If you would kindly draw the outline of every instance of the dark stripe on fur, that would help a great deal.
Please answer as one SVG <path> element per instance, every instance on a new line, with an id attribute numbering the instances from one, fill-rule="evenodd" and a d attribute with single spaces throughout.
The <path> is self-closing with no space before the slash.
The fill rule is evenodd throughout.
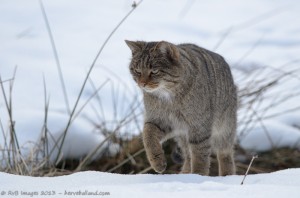
<path id="1" fill-rule="evenodd" d="M 201 144 L 209 140 L 210 139 L 210 135 L 207 135 L 203 137 L 196 136 L 198 137 L 196 138 L 189 139 L 189 143 L 192 144 Z"/>

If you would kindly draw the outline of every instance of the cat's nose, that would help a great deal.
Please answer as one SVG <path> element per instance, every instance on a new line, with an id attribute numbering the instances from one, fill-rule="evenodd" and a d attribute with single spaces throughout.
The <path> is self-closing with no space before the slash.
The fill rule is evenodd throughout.
<path id="1" fill-rule="evenodd" d="M 145 87 L 147 84 L 147 80 L 145 79 L 140 79 L 139 84 L 143 87 Z"/>
<path id="2" fill-rule="evenodd" d="M 145 87 L 147 83 L 144 81 L 140 81 L 140 85 L 144 87 Z"/>

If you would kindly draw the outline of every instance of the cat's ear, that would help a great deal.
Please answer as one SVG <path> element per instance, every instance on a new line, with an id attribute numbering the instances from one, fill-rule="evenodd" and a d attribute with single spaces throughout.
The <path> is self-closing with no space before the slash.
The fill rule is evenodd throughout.
<path id="1" fill-rule="evenodd" d="M 143 46 L 144 46 L 144 42 L 140 41 L 133 41 L 125 40 L 126 43 L 130 49 L 131 49 L 132 53 L 133 54 L 139 51 L 141 51 Z"/>
<path id="2" fill-rule="evenodd" d="M 155 49 L 159 49 L 161 53 L 166 55 L 173 60 L 178 61 L 179 61 L 179 51 L 177 47 L 173 44 L 163 41 L 159 41 L 155 47 Z"/>

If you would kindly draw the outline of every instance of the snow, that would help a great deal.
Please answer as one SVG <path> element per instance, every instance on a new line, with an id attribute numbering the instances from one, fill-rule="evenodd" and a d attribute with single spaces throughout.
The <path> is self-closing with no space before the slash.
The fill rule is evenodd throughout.
<path id="1" fill-rule="evenodd" d="M 300 21 L 295 19 L 300 17 L 300 2 L 291 0 L 260 1 L 262 0 L 242 1 L 227 0 L 221 3 L 217 0 L 207 1 L 154 0 L 150 1 L 145 0 L 141 4 L 115 33 L 101 54 L 91 74 L 91 78 L 96 89 L 105 83 L 98 93 L 101 103 L 95 97 L 90 102 L 72 123 L 68 131 L 63 149 L 63 157 L 82 157 L 96 148 L 105 138 L 97 126 L 106 123 L 105 130 L 121 133 L 135 134 L 139 133 L 142 117 L 138 117 L 138 126 L 125 125 L 119 126 L 119 120 L 130 121 L 130 104 L 141 101 L 141 96 L 130 76 L 128 69 L 130 51 L 123 40 L 166 40 L 176 43 L 192 42 L 223 55 L 232 67 L 236 82 L 241 88 L 251 83 L 252 77 L 269 78 L 270 71 L 281 70 L 288 72 L 298 67 L 300 47 Z M 38 1 L 33 0 L 24 2 L 13 0 L 3 0 L 0 7 L 0 75 L 2 81 L 12 79 L 15 65 L 17 68 L 12 95 L 13 117 L 18 138 L 22 146 L 28 145 L 28 142 L 36 142 L 41 136 L 45 114 L 44 76 L 46 86 L 46 97 L 49 101 L 48 128 L 56 142 L 66 127 L 69 116 L 67 112 L 58 73 L 46 28 Z M 132 0 L 111 1 L 83 0 L 68 1 L 44 0 L 44 4 L 58 52 L 71 109 L 74 105 L 88 70 L 102 44 L 112 30 L 131 9 Z M 251 115 L 249 109 L 240 109 L 239 114 L 239 130 L 238 141 L 245 149 L 261 151 L 287 146 L 299 148 L 300 131 L 294 126 L 299 126 L 300 110 L 284 114 L 279 113 L 299 106 L 299 96 L 291 97 L 281 105 L 275 106 L 264 112 L 264 108 L 292 93 L 299 93 L 299 70 L 296 71 L 295 77 L 288 81 L 281 82 L 267 94 L 268 98 L 261 104 L 256 104 L 257 110 L 264 119 L 243 132 L 245 118 Z M 9 120 L 2 91 L 0 97 L 0 117 L 3 128 L 0 128 L 0 145 L 3 149 L 3 132 L 8 134 Z M 95 91 L 89 80 L 84 90 L 77 112 Z M 106 149 L 113 155 L 119 149 L 118 145 L 108 142 L 97 152 L 99 158 Z M 5 81 L 4 86 L 7 94 L 9 89 L 9 83 Z M 137 115 L 143 110 L 139 106 Z M 272 117 L 273 113 L 281 115 Z"/>
<path id="2" fill-rule="evenodd" d="M 263 127 L 259 126 L 254 127 L 250 133 L 245 137 L 241 140 L 240 144 L 242 145 L 244 149 L 258 151 L 267 151 L 271 149 L 269 148 L 300 148 L 300 144 L 299 129 L 297 129 L 291 126 L 286 125 L 282 123 L 274 121 L 268 121 L 268 120 L 264 122 L 264 126 L 268 127 L 267 129 Z M 257 137 L 260 137 L 259 142 L 263 142 L 263 144 L 258 144 L 256 143 L 257 139 Z"/>
<path id="3" fill-rule="evenodd" d="M 36 194 L 31 197 L 41 197 L 42 193 L 52 193 L 52 196 L 46 194 L 46 197 L 63 197 L 74 196 L 75 193 L 102 193 L 103 197 L 118 197 L 122 198 L 131 197 L 143 198 L 162 197 L 180 197 L 184 196 L 191 197 L 205 197 L 232 198 L 249 197 L 253 198 L 264 197 L 280 198 L 285 197 L 294 198 L 298 198 L 300 194 L 300 169 L 290 169 L 267 174 L 248 175 L 245 180 L 243 185 L 240 184 L 244 176 L 211 177 L 189 174 L 165 175 L 125 175 L 97 172 L 81 172 L 66 176 L 54 177 L 48 177 L 38 178 L 12 175 L 4 173 L 0 173 L 1 197 L 13 197 L 7 193 L 18 193 L 20 197 L 30 197 L 24 192 Z M 76 195 L 79 197 L 98 197 L 101 195 Z M 109 193 L 109 195 L 103 195 L 105 193 Z"/>

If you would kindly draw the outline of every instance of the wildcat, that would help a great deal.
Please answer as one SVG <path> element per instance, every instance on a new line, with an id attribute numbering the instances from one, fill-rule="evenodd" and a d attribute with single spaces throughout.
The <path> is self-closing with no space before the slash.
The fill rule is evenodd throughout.
<path id="1" fill-rule="evenodd" d="M 210 157 L 211 153 L 215 153 L 218 159 L 219 171 L 219 175 L 228 175 L 235 174 L 235 165 L 233 157 L 233 150 L 235 138 L 237 117 L 236 113 L 237 109 L 237 95 L 231 72 L 229 67 L 222 56 L 192 44 L 184 44 L 176 45 L 165 41 L 155 42 L 131 41 L 125 40 L 132 52 L 132 58 L 129 66 L 130 72 L 134 80 L 143 91 L 145 112 L 143 134 L 143 141 L 148 160 L 155 171 L 161 174 L 166 168 L 166 161 L 162 147 L 162 143 L 170 138 L 175 138 L 180 149 L 184 160 L 181 173 L 195 173 L 203 175 L 209 175 L 210 161 Z"/>

